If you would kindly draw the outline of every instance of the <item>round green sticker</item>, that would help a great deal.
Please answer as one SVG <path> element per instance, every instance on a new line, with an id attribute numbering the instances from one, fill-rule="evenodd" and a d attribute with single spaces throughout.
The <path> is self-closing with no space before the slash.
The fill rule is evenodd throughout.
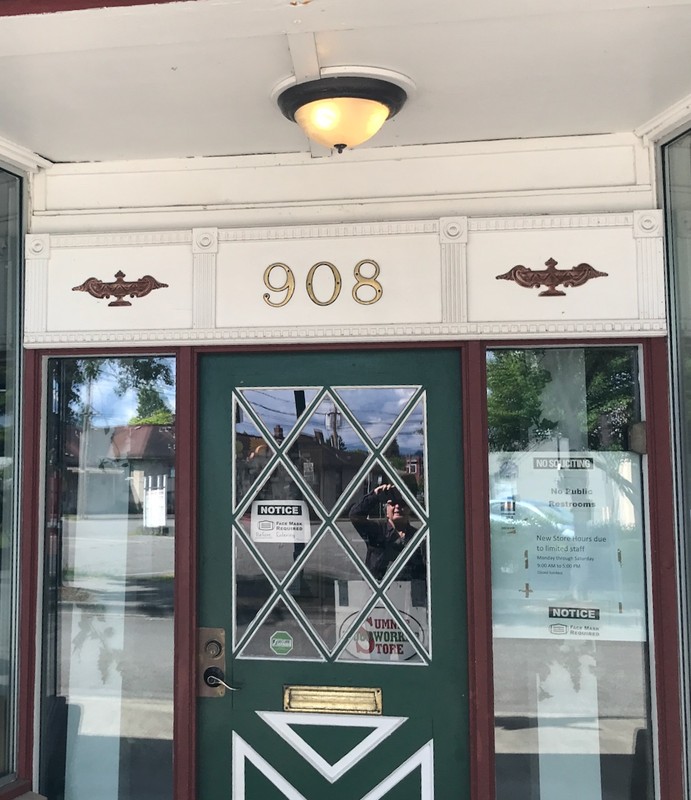
<path id="1" fill-rule="evenodd" d="M 277 631 L 270 636 L 270 648 L 276 655 L 286 655 L 292 651 L 293 647 L 293 637 L 288 632 L 282 631 Z"/>

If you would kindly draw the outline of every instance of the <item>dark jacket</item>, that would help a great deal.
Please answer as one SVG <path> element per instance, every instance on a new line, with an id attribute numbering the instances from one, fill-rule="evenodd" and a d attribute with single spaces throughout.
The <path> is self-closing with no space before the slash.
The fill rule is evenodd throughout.
<path id="1" fill-rule="evenodd" d="M 350 520 L 359 534 L 367 544 L 366 565 L 374 577 L 380 581 L 389 567 L 401 553 L 416 531 L 409 523 L 403 531 L 403 538 L 387 519 L 370 519 L 369 514 L 377 509 L 381 501 L 379 497 L 372 492 L 363 496 L 361 500 L 352 506 L 349 513 Z M 404 580 L 415 578 L 424 578 L 426 574 L 425 563 L 421 548 L 417 549 L 399 577 Z"/>

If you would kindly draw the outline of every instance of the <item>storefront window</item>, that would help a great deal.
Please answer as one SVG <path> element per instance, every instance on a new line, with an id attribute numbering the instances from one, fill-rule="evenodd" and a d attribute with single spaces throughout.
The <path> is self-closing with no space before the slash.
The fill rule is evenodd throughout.
<path id="1" fill-rule="evenodd" d="M 2 309 L 0 329 L 0 474 L 3 482 L 0 491 L 0 780 L 14 771 L 15 661 L 16 582 L 15 577 L 15 545 L 17 509 L 15 488 L 18 476 L 16 468 L 17 438 L 18 321 L 20 271 L 20 225 L 21 183 L 20 178 L 0 170 L 0 302 Z"/>
<path id="2" fill-rule="evenodd" d="M 168 800 L 172 799 L 174 503 L 175 493 L 175 361 L 171 358 L 82 358 L 50 359 L 48 368 L 45 534 L 45 563 L 41 791 L 49 800 Z"/>
<path id="3" fill-rule="evenodd" d="M 689 572 L 691 568 L 691 548 L 689 541 L 691 526 L 691 133 L 687 133 L 664 147 L 666 217 L 668 228 L 668 285 L 670 293 L 670 307 L 672 366 L 675 427 L 678 503 L 678 519 L 681 559 L 685 567 L 686 578 L 681 584 L 682 597 L 685 601 L 686 650 L 682 653 L 686 668 L 685 683 L 687 730 L 687 758 L 691 763 L 691 743 L 688 738 L 688 721 L 691 710 L 691 684 L 690 679 L 691 653 L 688 646 L 689 621 L 691 617 L 691 594 L 689 590 Z M 687 766 L 687 783 L 689 771 Z"/>
<path id="4" fill-rule="evenodd" d="M 487 357 L 494 656 L 495 726 L 497 800 L 531 797 L 535 800 L 603 800 L 616 797 L 653 799 L 645 578 L 644 509 L 638 366 L 638 350 L 634 347 L 593 347 L 589 348 L 495 349 Z"/>

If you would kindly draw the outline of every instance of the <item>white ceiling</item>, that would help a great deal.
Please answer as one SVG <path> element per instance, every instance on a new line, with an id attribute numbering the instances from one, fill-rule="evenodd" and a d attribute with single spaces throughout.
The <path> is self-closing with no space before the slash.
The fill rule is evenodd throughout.
<path id="1" fill-rule="evenodd" d="M 632 131 L 691 93 L 691 0 L 360 0 L 199 0 L 190 2 L 0 18 L 0 136 L 57 162 L 303 152 L 311 149 L 296 125 L 283 118 L 270 96 L 274 85 L 294 73 L 304 80 L 321 68 L 357 65 L 394 70 L 408 76 L 418 87 L 402 110 L 366 147 Z"/>

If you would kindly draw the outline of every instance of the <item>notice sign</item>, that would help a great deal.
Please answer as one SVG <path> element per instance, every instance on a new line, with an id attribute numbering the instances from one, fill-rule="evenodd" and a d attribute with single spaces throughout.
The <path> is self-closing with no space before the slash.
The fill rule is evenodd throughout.
<path id="1" fill-rule="evenodd" d="M 429 643 L 427 598 L 417 597 L 412 589 L 410 581 L 398 581 L 391 584 L 387 593 L 405 626 L 401 627 L 397 619 L 382 605 L 376 605 L 361 623 L 357 629 L 353 630 L 352 624 L 371 597 L 369 585 L 362 581 L 337 581 L 335 586 L 336 604 L 336 623 L 340 637 L 348 635 L 349 639 L 341 658 L 351 660 L 385 662 L 418 663 L 422 661 L 410 638 L 414 636 L 422 649 L 428 651 Z"/>
<path id="2" fill-rule="evenodd" d="M 552 638 L 644 641 L 646 637 L 642 491 L 640 457 L 634 453 L 600 451 L 562 454 L 534 451 L 490 454 L 492 497 L 490 504 L 494 633 L 499 638 Z"/>
<path id="3" fill-rule="evenodd" d="M 285 543 L 306 543 L 310 541 L 311 535 L 311 529 L 308 506 L 306 502 L 301 500 L 272 500 L 270 501 L 253 501 L 251 511 L 251 537 L 254 542 Z"/>

